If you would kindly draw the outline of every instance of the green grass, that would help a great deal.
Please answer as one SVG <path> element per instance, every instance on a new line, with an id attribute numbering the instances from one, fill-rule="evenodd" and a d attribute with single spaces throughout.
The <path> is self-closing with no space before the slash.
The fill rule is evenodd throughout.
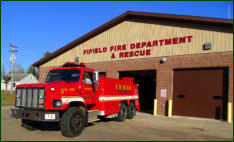
<path id="1" fill-rule="evenodd" d="M 1 89 L 1 105 L 14 105 L 15 99 L 15 94 L 11 95 L 11 92 L 9 91 L 2 91 Z"/>

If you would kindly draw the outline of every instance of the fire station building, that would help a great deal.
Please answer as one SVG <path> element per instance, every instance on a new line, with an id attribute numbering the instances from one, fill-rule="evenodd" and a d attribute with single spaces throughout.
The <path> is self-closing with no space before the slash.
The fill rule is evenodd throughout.
<path id="1" fill-rule="evenodd" d="M 40 82 L 44 82 L 48 72 L 52 68 L 60 66 L 67 62 L 74 62 L 76 57 L 88 67 L 96 69 L 100 75 L 113 78 L 134 77 L 134 83 L 139 84 L 139 94 L 140 108 L 142 112 L 150 113 L 155 115 L 176 116 L 185 116 L 207 118 L 218 119 L 232 122 L 233 98 L 233 20 L 213 18 L 164 14 L 137 12 L 128 11 L 68 44 L 36 62 L 32 65 L 39 68 L 39 78 Z"/>

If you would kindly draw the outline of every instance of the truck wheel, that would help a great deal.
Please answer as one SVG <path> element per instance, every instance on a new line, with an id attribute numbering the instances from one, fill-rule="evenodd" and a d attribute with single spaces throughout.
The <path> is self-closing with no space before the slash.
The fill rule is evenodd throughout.
<path id="1" fill-rule="evenodd" d="M 120 122 L 123 122 L 126 118 L 127 112 L 127 108 L 125 104 L 123 103 L 122 102 L 120 108 L 120 112 L 119 112 L 117 117 L 116 120 Z"/>
<path id="2" fill-rule="evenodd" d="M 32 131 L 36 130 L 36 127 L 32 125 L 34 124 L 29 120 L 22 119 L 22 121 L 21 126 L 30 131 Z"/>
<path id="3" fill-rule="evenodd" d="M 81 134 L 82 130 L 84 129 L 85 123 L 86 114 L 85 109 L 84 107 L 70 107 L 62 116 L 61 123 L 60 121 L 61 130 L 62 134 L 67 137 L 75 137 Z"/>
<path id="4" fill-rule="evenodd" d="M 127 116 L 126 118 L 129 119 L 131 119 L 135 116 L 136 110 L 133 102 L 131 102 L 128 106 L 128 108 L 127 111 L 128 109 Z"/>

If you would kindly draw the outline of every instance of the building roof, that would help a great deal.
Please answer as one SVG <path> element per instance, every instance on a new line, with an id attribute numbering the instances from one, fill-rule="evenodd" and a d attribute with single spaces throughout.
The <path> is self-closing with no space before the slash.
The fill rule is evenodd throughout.
<path id="1" fill-rule="evenodd" d="M 16 82 L 20 81 L 26 77 L 27 76 L 31 74 L 32 73 L 17 73 L 13 75 L 13 81 Z M 11 78 L 11 74 L 7 74 L 6 76 L 10 76 Z"/>
<path id="2" fill-rule="evenodd" d="M 140 12 L 128 11 L 113 19 L 97 28 L 66 45 L 52 53 L 39 60 L 33 64 L 34 67 L 38 67 L 43 64 L 54 58 L 71 49 L 82 43 L 91 38 L 114 26 L 129 18 L 134 17 L 138 17 L 149 18 L 167 20 L 171 20 L 181 22 L 185 22 L 202 23 L 206 24 L 215 25 L 219 26 L 219 25 L 223 26 L 227 26 L 232 27 L 233 25 L 233 20 L 231 19 L 211 18 L 206 17 L 190 16 L 180 15 L 166 14 L 152 13 Z"/>

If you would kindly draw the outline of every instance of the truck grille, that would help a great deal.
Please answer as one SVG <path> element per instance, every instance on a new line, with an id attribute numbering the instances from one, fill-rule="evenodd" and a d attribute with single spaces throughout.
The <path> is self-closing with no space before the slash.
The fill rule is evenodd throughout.
<path id="1" fill-rule="evenodd" d="M 43 102 L 44 101 L 45 93 L 45 88 L 37 87 L 25 87 L 23 88 L 17 88 L 16 97 L 16 107 L 31 108 L 41 108 L 43 107 L 39 106 L 39 100 L 42 100 L 40 97 L 43 96 Z"/>

